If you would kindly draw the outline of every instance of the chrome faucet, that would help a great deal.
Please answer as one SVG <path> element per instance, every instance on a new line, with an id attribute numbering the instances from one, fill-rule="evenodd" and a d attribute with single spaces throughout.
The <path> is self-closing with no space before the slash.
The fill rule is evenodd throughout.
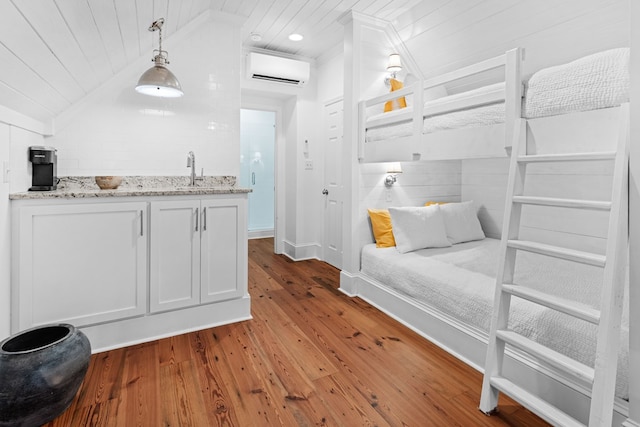
<path id="1" fill-rule="evenodd" d="M 196 177 L 195 160 L 195 155 L 193 151 L 188 152 L 187 164 L 187 168 L 191 167 L 190 181 L 189 185 L 194 186 L 195 184 Z"/>
<path id="2" fill-rule="evenodd" d="M 204 170 L 202 167 L 201 172 L 201 176 L 196 176 L 195 159 L 195 155 L 193 151 L 188 152 L 187 163 L 187 167 L 191 167 L 190 180 L 189 186 L 195 186 L 195 181 L 200 180 L 204 181 Z"/>

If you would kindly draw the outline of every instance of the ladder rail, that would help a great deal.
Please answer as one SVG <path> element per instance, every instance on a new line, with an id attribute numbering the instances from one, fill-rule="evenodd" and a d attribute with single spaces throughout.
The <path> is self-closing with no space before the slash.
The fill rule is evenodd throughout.
<path id="1" fill-rule="evenodd" d="M 613 182 L 612 207 L 609 223 L 607 246 L 606 250 L 607 262 L 604 269 L 603 286 L 601 298 L 601 326 L 598 330 L 595 364 L 595 375 L 591 400 L 602 404 L 590 405 L 589 427 L 611 426 L 614 402 L 618 353 L 619 349 L 620 327 L 622 311 L 628 238 L 628 173 L 629 151 L 629 104 L 622 104 L 621 109 L 621 116 L 618 139 L 618 149 L 615 161 Z"/>
<path id="2" fill-rule="evenodd" d="M 492 315 L 486 361 L 492 361 L 485 368 L 485 374 L 483 380 L 481 398 L 479 409 L 485 413 L 490 413 L 496 409 L 498 398 L 498 390 L 491 385 L 491 377 L 501 375 L 502 364 L 505 343 L 497 339 L 496 331 L 507 327 L 510 304 L 510 295 L 502 292 L 502 284 L 507 282 L 512 284 L 513 280 L 516 250 L 507 246 L 508 237 L 514 239 L 518 237 L 522 205 L 510 203 L 514 193 L 522 194 L 524 187 L 524 177 L 526 170 L 526 165 L 517 163 L 518 155 L 526 153 L 526 137 L 528 125 L 526 119 L 518 119 L 514 131 L 507 189 L 507 203 L 505 203 L 503 227 L 499 253 L 494 302 L 494 309 Z"/>

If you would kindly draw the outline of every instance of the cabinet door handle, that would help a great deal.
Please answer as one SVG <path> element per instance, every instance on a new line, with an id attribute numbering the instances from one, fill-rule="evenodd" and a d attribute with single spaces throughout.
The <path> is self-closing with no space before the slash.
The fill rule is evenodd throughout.
<path id="1" fill-rule="evenodd" d="M 252 185 L 255 185 L 255 172 L 252 172 Z"/>
<path id="2" fill-rule="evenodd" d="M 196 208 L 195 213 L 195 217 L 196 221 L 195 226 L 195 230 L 197 233 L 199 226 L 199 208 Z"/>
<path id="3" fill-rule="evenodd" d="M 206 207 L 204 207 L 203 210 L 203 231 L 206 231 L 207 227 L 207 222 Z"/>
<path id="4" fill-rule="evenodd" d="M 144 216 L 144 211 L 142 210 L 140 210 L 140 236 L 143 236 L 144 234 L 144 222 L 143 224 Z"/>

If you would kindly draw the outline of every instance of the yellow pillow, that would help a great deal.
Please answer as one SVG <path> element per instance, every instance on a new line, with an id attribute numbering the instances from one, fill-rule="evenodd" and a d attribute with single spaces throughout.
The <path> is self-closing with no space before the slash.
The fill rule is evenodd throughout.
<path id="1" fill-rule="evenodd" d="M 424 205 L 424 206 L 441 205 L 447 204 L 449 202 L 443 202 L 427 201 Z"/>
<path id="2" fill-rule="evenodd" d="M 395 247 L 396 245 L 392 230 L 391 218 L 387 209 L 368 209 L 369 216 L 371 221 L 374 237 L 376 241 L 376 247 L 382 248 L 387 247 Z"/>
<path id="3" fill-rule="evenodd" d="M 403 96 L 396 99 L 386 102 L 384 106 L 384 112 L 388 112 L 397 109 L 406 108 L 406 100 L 404 96 Z M 403 83 L 395 79 L 390 79 L 390 87 L 391 85 L 390 91 L 392 92 L 403 88 Z"/>

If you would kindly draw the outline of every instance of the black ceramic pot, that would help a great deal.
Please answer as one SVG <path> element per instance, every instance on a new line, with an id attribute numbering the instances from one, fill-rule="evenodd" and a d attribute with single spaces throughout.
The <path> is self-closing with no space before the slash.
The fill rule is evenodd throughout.
<path id="1" fill-rule="evenodd" d="M 55 324 L 32 328 L 11 336 L 0 343 L 0 426 L 39 426 L 53 420 L 69 407 L 81 384 L 88 368 L 91 352 L 89 340 L 80 330 L 69 324 Z"/>

